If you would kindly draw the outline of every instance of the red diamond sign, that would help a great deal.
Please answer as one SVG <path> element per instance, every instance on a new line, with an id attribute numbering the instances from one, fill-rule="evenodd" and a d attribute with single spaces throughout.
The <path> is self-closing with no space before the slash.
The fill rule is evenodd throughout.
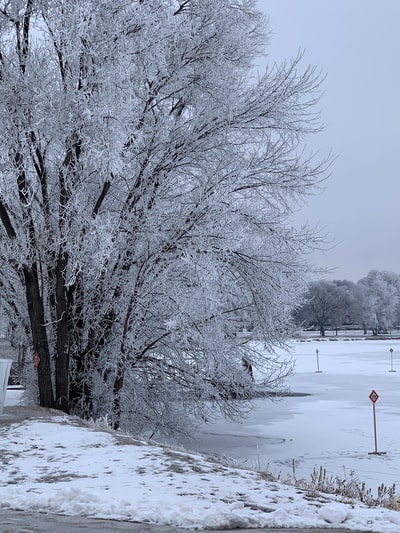
<path id="1" fill-rule="evenodd" d="M 369 396 L 369 399 L 375 404 L 379 397 L 379 396 L 375 390 L 372 390 L 372 391 Z"/>

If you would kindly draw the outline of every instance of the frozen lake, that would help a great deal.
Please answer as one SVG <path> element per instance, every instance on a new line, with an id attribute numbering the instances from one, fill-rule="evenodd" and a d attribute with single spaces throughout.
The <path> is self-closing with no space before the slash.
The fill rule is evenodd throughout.
<path id="1" fill-rule="evenodd" d="M 257 399 L 253 410 L 246 420 L 235 423 L 220 419 L 203 427 L 196 444 L 196 451 L 224 455 L 245 466 L 270 471 L 274 473 L 291 474 L 294 460 L 297 478 L 309 478 L 314 468 L 325 467 L 329 476 L 348 477 L 352 470 L 358 478 L 375 491 L 378 485 L 383 483 L 387 486 L 400 483 L 400 340 L 320 340 L 292 341 L 292 355 L 296 364 L 295 373 L 289 380 L 290 391 L 311 394 L 303 397 L 286 397 L 275 403 L 267 399 Z M 369 455 L 375 450 L 372 403 L 368 395 L 375 389 L 380 396 L 376 404 L 377 436 L 378 451 L 386 455 Z M 320 369 L 322 373 L 317 373 L 317 348 Z M 391 361 L 390 348 L 394 353 Z"/>

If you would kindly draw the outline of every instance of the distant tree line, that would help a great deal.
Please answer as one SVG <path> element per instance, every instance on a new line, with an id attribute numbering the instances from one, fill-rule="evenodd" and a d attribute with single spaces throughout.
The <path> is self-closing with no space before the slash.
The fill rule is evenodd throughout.
<path id="1" fill-rule="evenodd" d="M 336 280 L 332 281 L 322 280 L 311 282 L 305 295 L 304 303 L 296 312 L 295 317 L 296 323 L 304 329 L 318 329 L 322 337 L 327 330 L 337 330 L 351 327 L 363 329 L 365 334 L 369 331 L 375 336 L 381 333 L 386 333 L 400 324 L 400 275 L 391 272 L 372 270 L 366 276 L 355 283 L 347 280 Z"/>

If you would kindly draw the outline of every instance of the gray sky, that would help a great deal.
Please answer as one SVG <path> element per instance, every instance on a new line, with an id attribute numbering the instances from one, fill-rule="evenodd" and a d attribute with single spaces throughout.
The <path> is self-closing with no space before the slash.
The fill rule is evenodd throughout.
<path id="1" fill-rule="evenodd" d="M 365 276 L 372 269 L 400 272 L 399 220 L 400 206 L 399 160 L 400 152 L 400 0 L 259 0 L 259 6 L 269 16 L 272 33 L 268 61 L 281 61 L 296 55 L 299 49 L 305 50 L 304 65 L 314 64 L 327 75 L 323 88 L 325 92 L 321 102 L 322 119 L 326 126 L 325 132 L 312 139 L 312 146 L 327 154 L 331 148 L 337 157 L 322 194 L 311 198 L 308 204 L 295 218 L 300 222 L 307 222 L 326 230 L 335 245 L 330 251 L 317 254 L 313 260 L 321 267 L 337 269 L 328 278 L 357 280 Z"/>

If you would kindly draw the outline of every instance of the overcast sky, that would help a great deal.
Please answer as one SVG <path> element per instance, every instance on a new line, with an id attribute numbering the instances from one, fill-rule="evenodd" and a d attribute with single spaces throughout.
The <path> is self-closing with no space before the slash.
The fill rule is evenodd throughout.
<path id="1" fill-rule="evenodd" d="M 312 145 L 327 153 L 331 149 L 337 155 L 323 193 L 310 199 L 309 206 L 296 215 L 296 220 L 325 228 L 336 245 L 332 250 L 315 255 L 315 262 L 322 267 L 337 269 L 327 278 L 357 280 L 365 276 L 372 269 L 400 272 L 400 190 L 399 173 L 400 161 L 400 0 L 259 0 L 260 7 L 269 17 L 272 34 L 267 61 L 281 61 L 296 55 L 299 49 L 305 50 L 304 63 L 318 66 L 327 76 L 323 86 L 325 93 L 321 101 L 322 119 L 326 126 L 325 131 L 312 141 Z"/>

